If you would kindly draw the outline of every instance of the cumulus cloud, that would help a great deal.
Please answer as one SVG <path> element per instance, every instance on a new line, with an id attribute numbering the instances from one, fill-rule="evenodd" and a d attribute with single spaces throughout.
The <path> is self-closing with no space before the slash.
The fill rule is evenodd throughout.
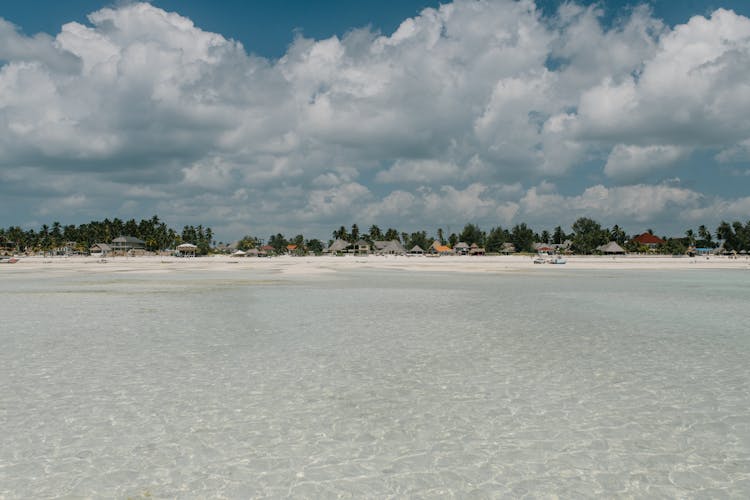
<path id="1" fill-rule="evenodd" d="M 377 181 L 383 183 L 416 183 L 427 184 L 449 180 L 456 180 L 461 178 L 461 170 L 457 165 L 430 159 L 423 160 L 398 160 L 387 170 L 380 171 L 376 176 Z"/>
<path id="2" fill-rule="evenodd" d="M 604 167 L 604 172 L 607 176 L 615 178 L 637 178 L 658 169 L 662 169 L 671 166 L 689 153 L 689 148 L 670 145 L 660 145 L 642 146 L 618 144 L 611 150 Z"/>
<path id="3" fill-rule="evenodd" d="M 607 188 L 601 184 L 586 188 L 580 195 L 566 196 L 556 193 L 541 193 L 534 186 L 522 197 L 520 203 L 522 212 L 531 218 L 539 220 L 554 214 L 565 214 L 568 219 L 584 216 L 593 217 L 611 223 L 621 220 L 639 222 L 645 222 L 661 216 L 671 216 L 685 209 L 696 207 L 702 200 L 702 194 L 688 189 L 664 184 L 654 185 L 640 184 Z"/>
<path id="4" fill-rule="evenodd" d="M 404 20 L 393 34 L 357 27 L 344 36 L 318 40 L 297 36 L 281 59 L 270 60 L 255 56 L 238 42 L 202 29 L 189 19 L 146 3 L 131 3 L 90 13 L 87 23 L 66 23 L 56 35 L 27 36 L 0 18 L 0 210 L 13 215 L 18 206 L 48 206 L 45 196 L 55 196 L 70 221 L 109 211 L 115 205 L 138 217 L 156 212 L 177 224 L 202 217 L 220 233 L 246 226 L 262 231 L 335 226 L 358 216 L 360 224 L 436 226 L 447 220 L 507 224 L 527 219 L 544 223 L 575 214 L 674 224 L 682 217 L 676 206 L 696 213 L 709 207 L 730 213 L 743 203 L 673 185 L 645 183 L 655 171 L 688 177 L 698 184 L 707 169 L 693 157 L 747 163 L 750 132 L 750 19 L 722 9 L 675 27 L 666 26 L 645 7 L 634 8 L 611 26 L 603 26 L 600 9 L 568 2 L 545 18 L 532 0 L 457 0 Z M 557 185 L 567 184 L 568 195 L 558 194 Z M 13 174 L 33 171 L 32 177 Z"/>

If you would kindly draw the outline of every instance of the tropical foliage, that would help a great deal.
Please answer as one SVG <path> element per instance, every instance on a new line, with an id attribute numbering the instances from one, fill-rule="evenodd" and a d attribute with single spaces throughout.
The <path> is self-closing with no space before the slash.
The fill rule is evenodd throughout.
<path id="1" fill-rule="evenodd" d="M 453 246 L 460 242 L 485 248 L 488 253 L 501 252 L 505 244 L 511 244 L 519 252 L 533 252 L 535 242 L 559 246 L 569 241 L 569 249 L 575 253 L 586 254 L 597 253 L 597 248 L 613 240 L 630 252 L 655 252 L 667 254 L 683 254 L 691 249 L 700 248 L 712 249 L 721 246 L 725 252 L 750 252 L 750 220 L 746 223 L 722 221 L 713 233 L 704 225 L 686 230 L 683 237 L 661 237 L 664 243 L 654 248 L 639 244 L 618 225 L 606 229 L 593 219 L 582 217 L 574 222 L 568 234 L 560 225 L 553 229 L 536 232 L 524 223 L 517 224 L 511 228 L 492 227 L 487 233 L 474 223 L 467 223 L 460 232 L 447 235 L 440 227 L 434 237 L 423 230 L 406 233 L 390 227 L 384 231 L 374 223 L 365 232 L 355 223 L 349 228 L 342 225 L 331 233 L 332 239 L 341 239 L 351 243 L 362 240 L 370 244 L 380 240 L 396 240 L 409 249 L 416 245 L 427 250 L 435 241 Z M 197 244 L 199 253 L 205 254 L 215 247 L 211 227 L 185 225 L 179 234 L 154 215 L 151 219 L 123 221 L 117 218 L 78 225 L 62 225 L 58 222 L 43 225 L 38 231 L 14 226 L 0 230 L 0 250 L 31 251 L 53 251 L 61 248 L 74 251 L 86 252 L 94 243 L 108 243 L 120 235 L 134 236 L 145 241 L 147 250 L 155 251 L 173 248 L 184 242 Z M 301 233 L 289 239 L 279 232 L 270 236 L 267 241 L 275 253 L 291 252 L 301 254 L 323 252 L 325 243 L 317 239 L 306 239 Z M 261 247 L 264 240 L 247 234 L 237 242 L 237 249 L 244 250 Z"/>

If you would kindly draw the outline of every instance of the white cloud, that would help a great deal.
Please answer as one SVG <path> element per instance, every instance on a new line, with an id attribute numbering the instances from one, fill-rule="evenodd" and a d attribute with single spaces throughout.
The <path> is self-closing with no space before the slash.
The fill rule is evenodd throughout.
<path id="1" fill-rule="evenodd" d="M 145 3 L 124 4 L 91 13 L 88 24 L 66 23 L 56 36 L 27 36 L 0 19 L 0 209 L 11 214 L 23 195 L 35 207 L 45 195 L 61 198 L 84 196 L 85 203 L 66 203 L 69 217 L 110 212 L 112 195 L 127 193 L 127 210 L 163 210 L 162 218 L 215 217 L 204 224 L 228 228 L 263 219 L 264 227 L 322 227 L 356 217 L 402 221 L 418 227 L 449 220 L 458 225 L 470 219 L 487 221 L 554 220 L 562 212 L 644 221 L 672 218 L 674 206 L 699 211 L 710 197 L 678 186 L 637 184 L 657 170 L 699 181 L 707 169 L 693 158 L 715 157 L 718 162 L 747 162 L 750 131 L 750 19 L 723 9 L 669 29 L 644 7 L 632 9 L 610 28 L 602 26 L 599 8 L 564 3 L 557 14 L 544 19 L 532 0 L 457 0 L 404 21 L 394 33 L 381 34 L 365 28 L 319 41 L 298 36 L 281 59 L 271 61 L 248 54 L 240 43 L 198 28 L 192 20 Z M 725 200 L 710 206 L 730 212 L 736 202 Z M 563 184 L 581 194 L 563 197 L 556 189 Z M 628 186 L 604 187 L 603 178 Z M 35 176 L 12 176 L 22 168 Z"/>
<path id="2" fill-rule="evenodd" d="M 703 197 L 697 192 L 687 189 L 664 184 L 656 185 L 639 184 L 619 187 L 608 187 L 597 185 L 586 188 L 579 196 L 564 196 L 557 193 L 540 193 L 535 187 L 528 190 L 520 201 L 522 215 L 527 215 L 533 218 L 541 218 L 558 214 L 564 214 L 569 218 L 576 218 L 580 216 L 587 216 L 608 221 L 621 220 L 643 222 L 654 219 L 671 212 L 696 207 Z"/>
<path id="3" fill-rule="evenodd" d="M 628 179 L 638 178 L 655 170 L 672 166 L 678 161 L 686 157 L 689 152 L 689 148 L 669 145 L 660 145 L 642 146 L 618 144 L 611 150 L 603 171 L 607 176 L 615 178 Z"/>
<path id="4" fill-rule="evenodd" d="M 747 222 L 750 211 L 750 197 L 741 197 L 734 199 L 724 199 L 720 198 L 714 199 L 708 204 L 704 206 L 692 208 L 686 212 L 686 218 L 692 222 L 697 223 L 702 223 L 706 221 L 712 221 L 716 224 L 720 220 L 738 220 L 744 223 Z"/>
<path id="5" fill-rule="evenodd" d="M 376 181 L 383 183 L 414 183 L 429 184 L 449 180 L 456 180 L 462 178 L 462 170 L 455 164 L 443 162 L 435 160 L 428 159 L 426 160 L 398 160 L 387 170 L 380 171 L 376 176 Z"/>

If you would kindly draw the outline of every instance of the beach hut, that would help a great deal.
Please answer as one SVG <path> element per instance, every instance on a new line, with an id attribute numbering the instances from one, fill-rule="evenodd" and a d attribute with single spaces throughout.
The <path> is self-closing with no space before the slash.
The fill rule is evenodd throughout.
<path id="1" fill-rule="evenodd" d="M 392 240 L 388 241 L 376 241 L 372 243 L 375 248 L 375 253 L 383 255 L 404 255 L 406 251 L 402 244 L 396 240 Z"/>
<path id="2" fill-rule="evenodd" d="M 252 248 L 246 251 L 246 256 L 253 257 L 258 257 L 259 255 L 259 250 L 255 248 Z"/>
<path id="3" fill-rule="evenodd" d="M 105 243 L 96 243 L 91 246 L 89 250 L 90 254 L 94 256 L 105 257 L 112 252 L 111 246 Z"/>
<path id="4" fill-rule="evenodd" d="M 180 256 L 187 257 L 195 257 L 196 253 L 198 247 L 196 245 L 189 243 L 184 243 L 177 246 L 177 250 Z"/>
<path id="5" fill-rule="evenodd" d="M 416 245 L 410 249 L 409 254 L 418 255 L 423 255 L 424 253 L 424 251 L 420 246 Z"/>
<path id="6" fill-rule="evenodd" d="M 453 249 L 456 254 L 461 255 L 466 255 L 469 253 L 470 247 L 467 243 L 463 242 L 458 242 L 454 247 Z"/>
<path id="7" fill-rule="evenodd" d="M 476 243 L 472 243 L 470 247 L 469 254 L 472 255 L 485 255 L 485 250 L 483 247 L 479 247 Z"/>
<path id="8" fill-rule="evenodd" d="M 243 257 L 247 255 L 247 253 L 241 250 L 234 251 L 231 255 L 235 257 Z"/>
<path id="9" fill-rule="evenodd" d="M 441 255 L 446 255 L 454 253 L 450 246 L 443 245 L 437 240 L 429 247 L 429 252 Z"/>
<path id="10" fill-rule="evenodd" d="M 327 248 L 327 253 L 334 254 L 338 254 L 343 252 L 351 245 L 346 241 L 341 239 L 337 239 Z"/>
<path id="11" fill-rule="evenodd" d="M 601 253 L 606 254 L 614 255 L 615 254 L 619 254 L 621 255 L 626 253 L 624 249 L 615 241 L 610 241 L 610 242 L 597 248 Z"/>

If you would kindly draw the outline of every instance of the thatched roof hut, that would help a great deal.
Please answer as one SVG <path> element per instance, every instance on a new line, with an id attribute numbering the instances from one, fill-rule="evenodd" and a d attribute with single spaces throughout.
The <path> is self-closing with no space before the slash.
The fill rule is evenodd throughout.
<path id="1" fill-rule="evenodd" d="M 610 242 L 597 248 L 601 252 L 605 254 L 625 254 L 626 252 L 618 243 L 614 241 L 610 241 Z"/>
<path id="2" fill-rule="evenodd" d="M 189 243 L 184 243 L 177 246 L 176 248 L 180 255 L 185 256 L 195 256 L 198 247 L 196 245 Z"/>
<path id="3" fill-rule="evenodd" d="M 327 252 L 333 254 L 343 252 L 351 245 L 346 241 L 341 239 L 337 239 L 328 247 Z"/>

